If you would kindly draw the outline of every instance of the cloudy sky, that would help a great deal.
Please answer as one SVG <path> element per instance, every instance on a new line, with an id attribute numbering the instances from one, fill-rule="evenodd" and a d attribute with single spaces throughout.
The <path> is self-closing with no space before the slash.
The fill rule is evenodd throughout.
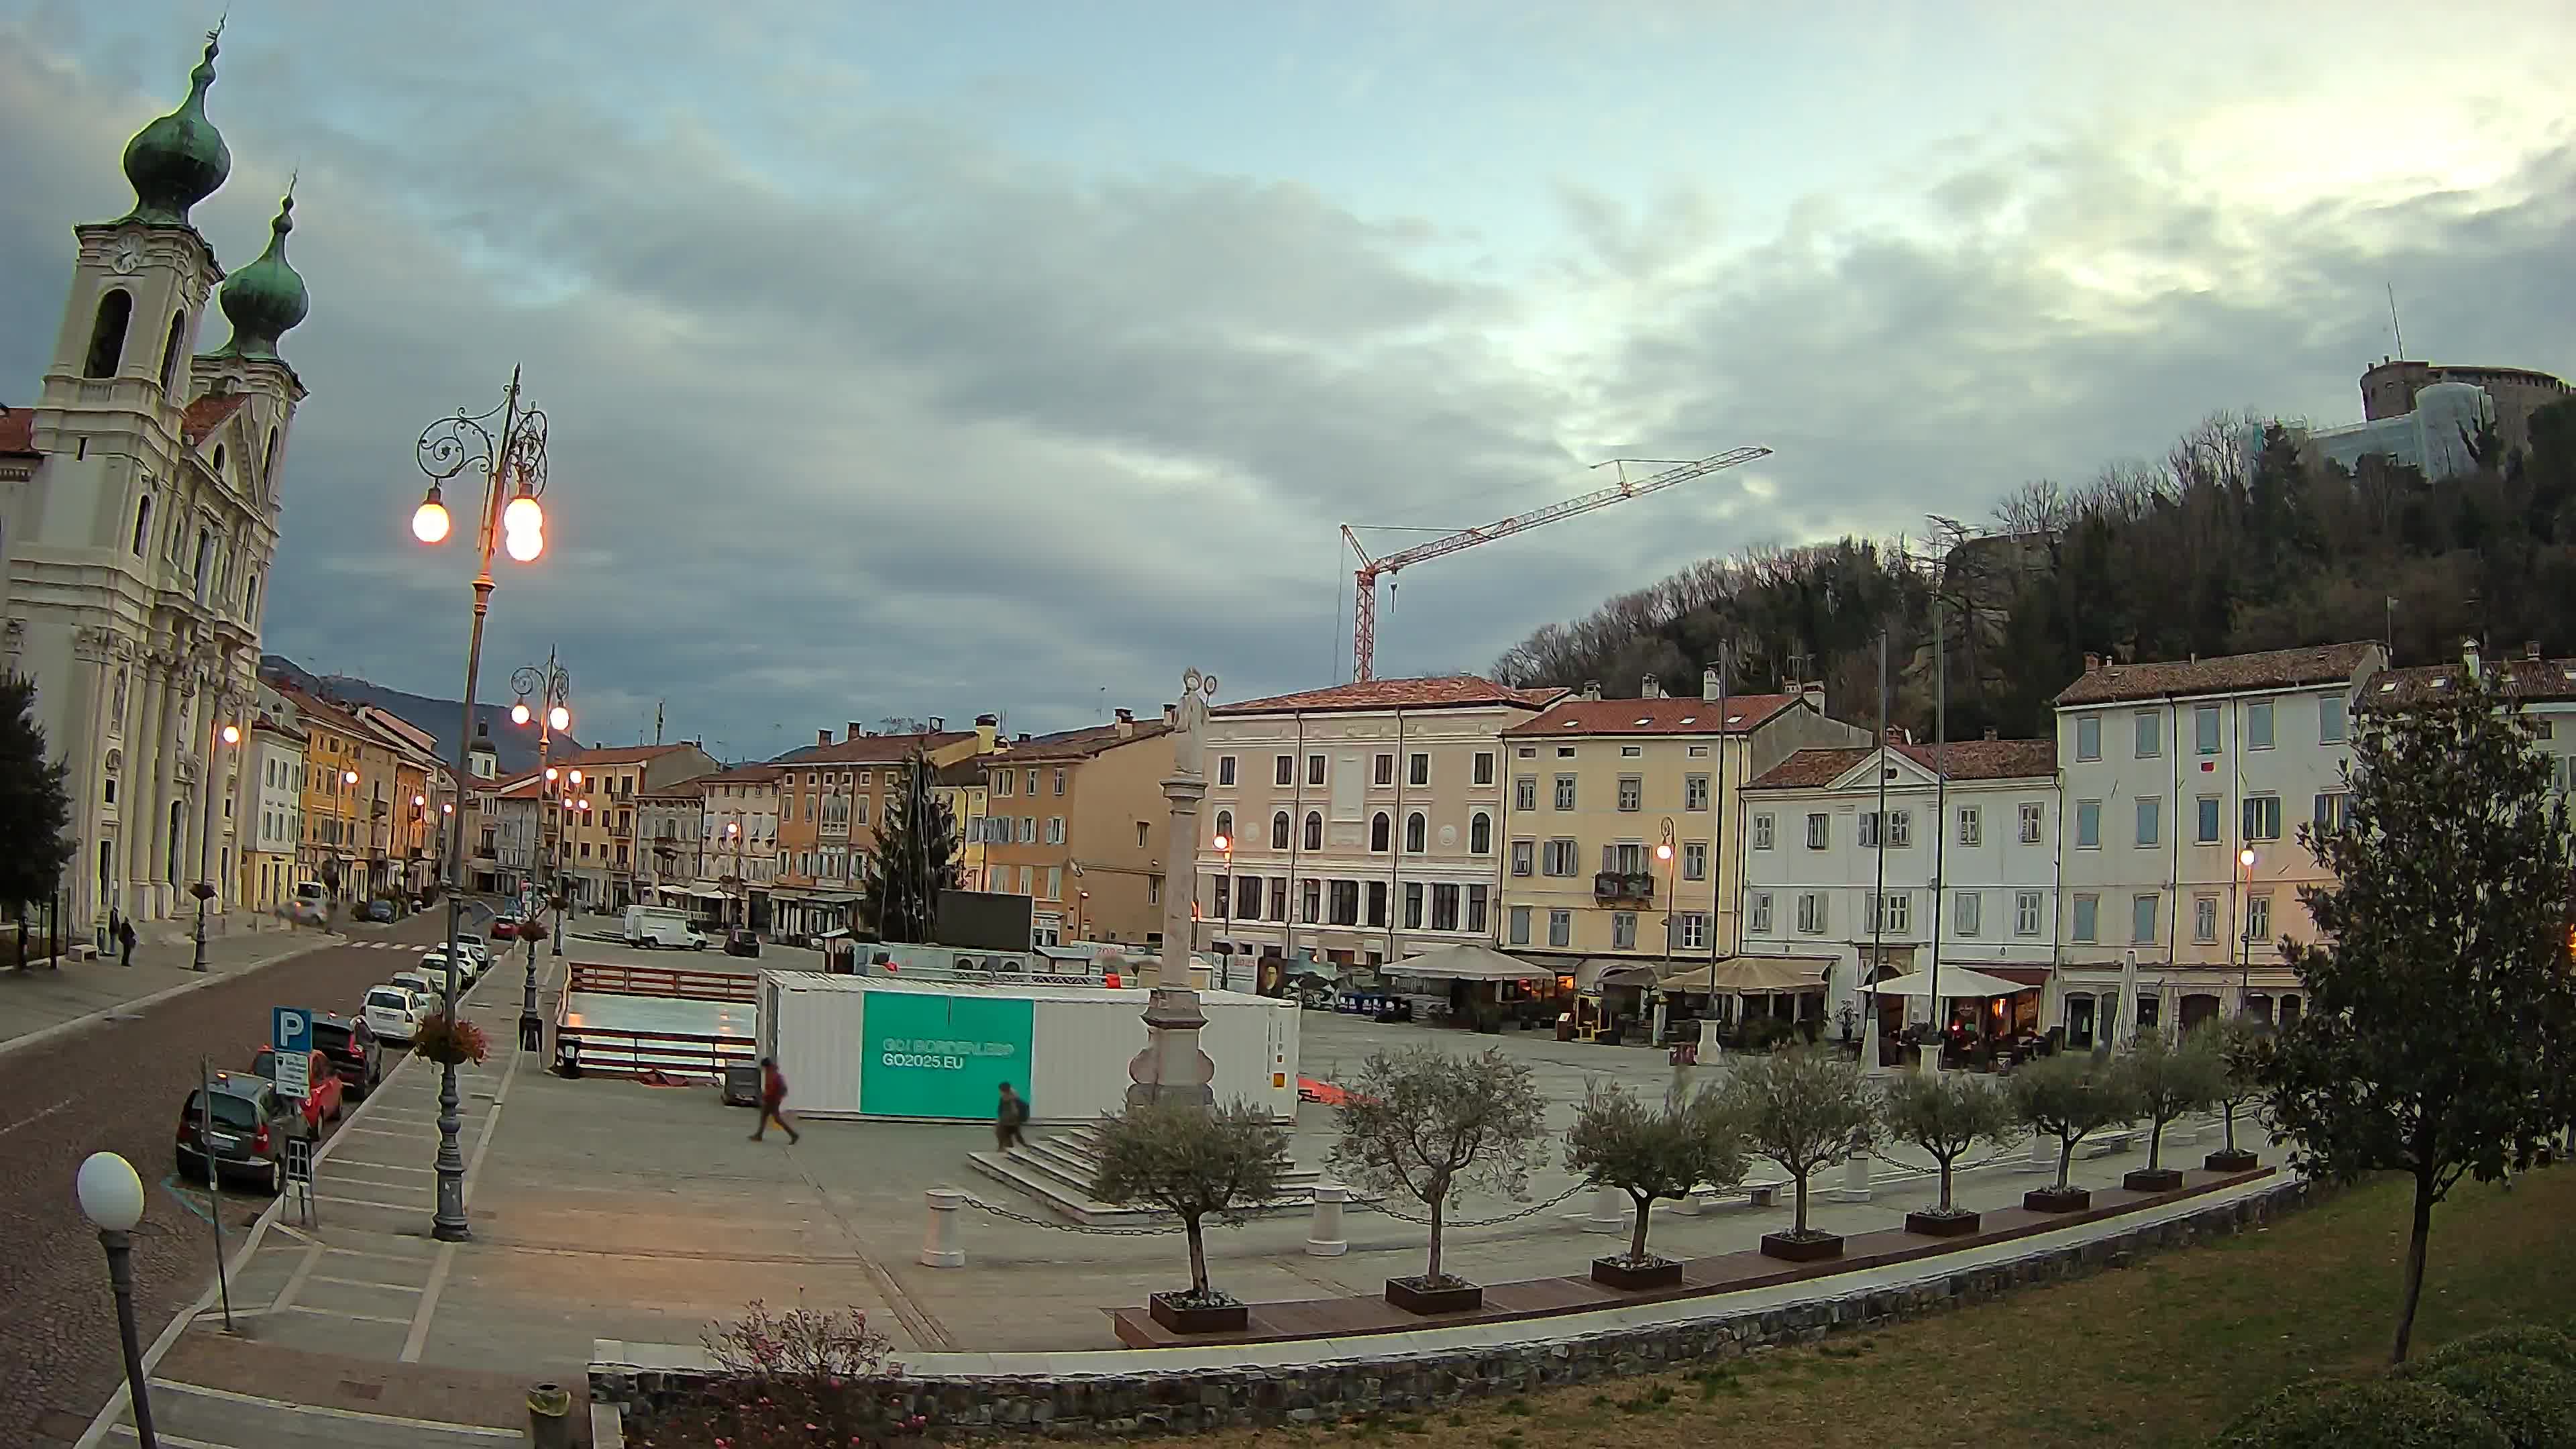
<path id="1" fill-rule="evenodd" d="M 758 756 L 852 719 L 1007 710 L 1011 729 L 1060 728 L 1169 699 L 1184 665 L 1215 669 L 1229 698 L 1325 683 L 1348 666 L 1348 570 L 1337 525 L 1473 525 L 1591 487 L 1600 458 L 1774 447 L 1762 464 L 1408 572 L 1381 625 L 1380 674 L 1480 667 L 1528 631 L 1706 555 L 1984 512 L 2012 485 L 2153 453 L 2214 407 L 2353 421 L 2359 371 L 2390 350 L 2388 286 L 2416 355 L 2576 371 L 2576 130 L 2562 99 L 2576 60 L 2576 11 L 2559 0 L 2485 6 L 2457 25 L 2412 4 L 2114 5 L 1343 0 L 1306 4 L 455 1 L 433 6 L 234 0 L 211 109 L 235 156 L 230 183 L 195 215 L 228 264 L 249 262 L 291 169 L 301 171 L 292 253 L 315 307 L 285 349 L 310 387 L 292 452 L 267 644 L 311 666 L 447 696 L 461 683 L 469 562 L 409 544 L 416 434 L 442 411 L 493 404 L 514 362 L 552 418 L 551 554 L 497 593 L 486 682 L 557 644 L 572 667 L 585 736 L 632 740 L 665 698 L 671 729 Z M 0 402 L 30 402 L 59 320 L 73 224 L 123 213 L 122 143 L 181 96 L 214 0 L 0 0 Z"/>

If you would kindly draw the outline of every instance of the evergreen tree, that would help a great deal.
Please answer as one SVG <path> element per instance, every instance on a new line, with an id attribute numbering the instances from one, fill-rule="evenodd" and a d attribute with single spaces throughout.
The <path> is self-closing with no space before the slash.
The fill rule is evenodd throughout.
<path id="1" fill-rule="evenodd" d="M 960 842 L 955 814 L 935 791 L 935 767 L 917 750 L 905 765 L 902 789 L 890 802 L 877 852 L 868 860 L 863 916 L 884 940 L 925 943 L 934 941 L 939 893 L 961 887 Z"/>
<path id="2" fill-rule="evenodd" d="M 2302 838 L 2336 883 L 2301 889 L 2319 938 L 2290 952 L 2310 1007 L 2262 1066 L 2268 1112 L 2304 1172 L 2345 1182 L 2380 1171 L 2405 1173 L 2414 1182 L 2412 1224 L 2391 1359 L 2404 1361 L 2421 1290 L 2433 1209 L 2464 1175 L 2491 1181 L 2522 1162 L 2569 1118 L 2568 1064 L 2576 1052 L 2576 976 L 2570 975 L 2570 849 L 2567 805 L 2550 790 L 2550 759 L 2534 745 L 2535 729 L 2487 680 L 2466 677 L 2420 706 L 2356 719 L 2347 821 L 2333 828 L 2302 827 Z"/>
<path id="3" fill-rule="evenodd" d="M 33 681 L 14 673 L 0 674 L 0 908 L 7 908 L 17 921 L 18 962 L 26 961 L 26 909 L 32 903 L 50 900 L 75 849 L 70 836 L 70 810 L 63 764 L 49 761 L 44 733 L 34 718 L 35 688 Z"/>

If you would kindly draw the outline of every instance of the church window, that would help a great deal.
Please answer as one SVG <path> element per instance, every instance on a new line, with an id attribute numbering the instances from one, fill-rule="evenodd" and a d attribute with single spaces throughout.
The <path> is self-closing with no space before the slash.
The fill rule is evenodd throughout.
<path id="1" fill-rule="evenodd" d="M 260 488 L 263 495 L 273 487 L 273 475 L 275 470 L 279 435 L 278 429 L 272 426 L 268 431 L 260 475 Z"/>
<path id="2" fill-rule="evenodd" d="M 161 368 L 161 380 L 165 391 L 177 387 L 177 370 L 181 357 L 187 315 L 183 312 L 174 313 L 167 337 Z"/>
<path id="3" fill-rule="evenodd" d="M 148 542 L 153 503 L 151 495 L 147 493 L 138 502 L 132 542 L 132 550 L 136 556 L 144 556 Z"/>
<path id="4" fill-rule="evenodd" d="M 84 373 L 87 378 L 108 378 L 114 375 L 121 358 L 132 309 L 132 295 L 125 290 L 115 289 L 102 294 L 96 315 Z"/>
<path id="5" fill-rule="evenodd" d="M 212 468 L 219 479 L 224 471 L 227 456 L 225 446 L 219 443 L 214 450 L 212 458 Z"/>

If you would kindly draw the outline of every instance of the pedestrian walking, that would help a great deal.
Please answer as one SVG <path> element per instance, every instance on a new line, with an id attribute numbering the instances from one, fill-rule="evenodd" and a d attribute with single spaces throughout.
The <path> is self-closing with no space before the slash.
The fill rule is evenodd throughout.
<path id="1" fill-rule="evenodd" d="M 760 1063 L 762 1074 L 762 1094 L 761 1117 L 751 1137 L 753 1141 L 763 1140 L 767 1126 L 773 1121 L 790 1136 L 791 1144 L 801 1141 L 801 1133 L 783 1116 L 783 1104 L 787 1094 L 787 1082 L 773 1059 L 764 1057 Z"/>
<path id="2" fill-rule="evenodd" d="M 997 1151 L 1005 1151 L 1016 1145 L 1023 1145 L 1022 1128 L 1029 1115 L 1029 1105 L 1025 1099 L 1016 1094 L 1011 1083 L 1003 1082 L 999 1086 L 996 1122 Z"/>
<path id="3" fill-rule="evenodd" d="M 120 918 L 116 925 L 116 937 L 121 953 L 121 965 L 131 967 L 133 954 L 137 941 L 137 936 L 130 919 Z"/>

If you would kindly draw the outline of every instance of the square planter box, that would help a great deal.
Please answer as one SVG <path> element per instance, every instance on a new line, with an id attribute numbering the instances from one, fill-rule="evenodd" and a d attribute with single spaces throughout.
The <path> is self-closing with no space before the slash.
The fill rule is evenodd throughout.
<path id="1" fill-rule="evenodd" d="M 2127 1191 L 2155 1193 L 2174 1191 L 2183 1186 L 2185 1176 L 2181 1170 L 2172 1168 L 2145 1169 L 2141 1168 L 2124 1174 L 2122 1185 Z"/>
<path id="2" fill-rule="evenodd" d="M 1791 1262 L 1812 1262 L 1838 1258 L 1842 1255 L 1843 1239 L 1838 1235 L 1825 1234 L 1806 1238 L 1794 1238 L 1784 1233 L 1764 1234 L 1760 1241 L 1760 1251 L 1764 1255 Z"/>
<path id="3" fill-rule="evenodd" d="M 1633 1291 L 1677 1287 L 1683 1282 L 1683 1263 L 1679 1260 L 1657 1260 L 1644 1266 L 1631 1266 L 1620 1258 L 1602 1257 L 1592 1260 L 1591 1277 L 1594 1282 L 1617 1289 Z"/>
<path id="4" fill-rule="evenodd" d="M 1943 1214 L 1924 1212 L 1909 1212 L 1905 1219 L 1905 1231 L 1920 1235 L 1940 1237 L 1971 1236 L 1980 1230 L 1981 1214 L 1970 1212 Z"/>
<path id="5" fill-rule="evenodd" d="M 2024 1210 L 2042 1213 L 2069 1213 L 2087 1210 L 2090 1205 L 2090 1191 L 2079 1188 L 2071 1188 L 2061 1191 L 2051 1187 L 2026 1192 L 2023 1201 Z"/>
<path id="6" fill-rule="evenodd" d="M 1177 1294 L 1155 1293 L 1149 1296 L 1149 1314 L 1153 1320 L 1174 1333 L 1194 1334 L 1242 1331 L 1248 1327 L 1248 1306 L 1238 1303 L 1219 1305 L 1183 1305 L 1174 1301 Z"/>
<path id="7" fill-rule="evenodd" d="M 2204 1160 L 2204 1169 L 2213 1172 L 2231 1173 L 2249 1171 L 2259 1165 L 2259 1158 L 2253 1152 L 2238 1149 L 2233 1151 L 2223 1150 L 2209 1154 Z"/>
<path id="8" fill-rule="evenodd" d="M 1384 1299 L 1392 1305 L 1416 1314 L 1433 1314 L 1462 1312 L 1481 1308 L 1483 1301 L 1483 1289 L 1478 1285 L 1456 1282 L 1428 1286 L 1419 1278 L 1390 1278 L 1384 1282 Z"/>

